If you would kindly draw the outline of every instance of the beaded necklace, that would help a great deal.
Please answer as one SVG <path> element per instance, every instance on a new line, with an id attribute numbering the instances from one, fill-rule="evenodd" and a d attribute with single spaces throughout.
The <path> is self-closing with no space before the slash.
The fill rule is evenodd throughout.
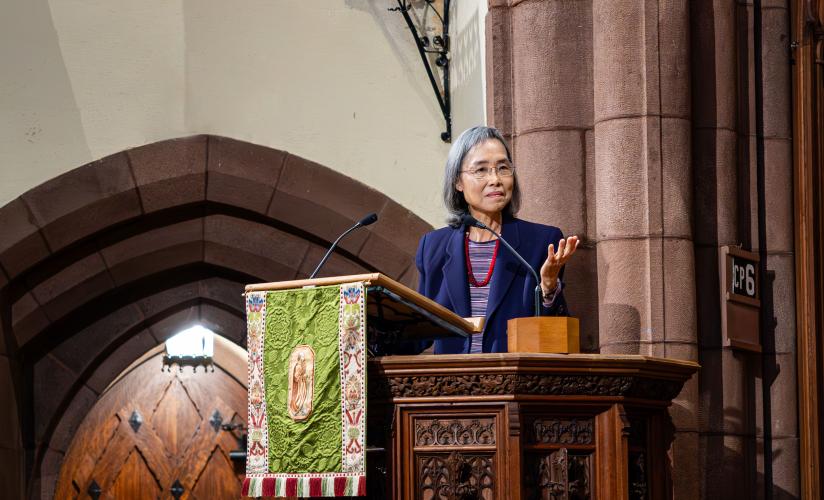
<path id="1" fill-rule="evenodd" d="M 500 240 L 496 240 L 491 261 L 486 277 L 482 282 L 478 282 L 475 277 L 472 268 L 469 252 L 469 235 L 467 231 L 465 235 L 465 256 L 469 285 L 476 287 L 485 287 L 489 282 L 493 273 L 494 268 L 500 243 Z"/>

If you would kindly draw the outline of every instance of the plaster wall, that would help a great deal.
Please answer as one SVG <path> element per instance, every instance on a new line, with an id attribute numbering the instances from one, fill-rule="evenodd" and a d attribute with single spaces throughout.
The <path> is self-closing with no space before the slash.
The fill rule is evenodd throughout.
<path id="1" fill-rule="evenodd" d="M 10 0 L 0 21 L 0 60 L 6 70 L 0 74 L 0 207 L 32 188 L 75 167 L 122 150 L 169 138 L 204 133 L 230 137 L 283 150 L 325 165 L 377 189 L 431 223 L 439 226 L 443 216 L 438 193 L 443 162 L 449 147 L 438 138 L 445 124 L 412 38 L 400 14 L 386 10 L 394 4 L 360 0 L 246 0 L 240 3 L 183 0 L 138 2 L 91 0 Z M 453 2 L 452 63 L 454 135 L 469 126 L 485 121 L 482 36 L 486 4 L 480 0 Z"/>

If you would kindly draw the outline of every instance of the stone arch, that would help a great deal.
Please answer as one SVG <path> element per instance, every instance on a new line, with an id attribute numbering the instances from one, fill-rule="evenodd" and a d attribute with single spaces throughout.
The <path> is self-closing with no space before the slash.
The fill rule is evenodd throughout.
<path id="1" fill-rule="evenodd" d="M 347 274 L 377 270 L 411 285 L 416 279 L 413 257 L 418 239 L 430 226 L 383 194 L 328 168 L 289 153 L 222 137 L 204 135 L 160 142 L 124 151 L 72 170 L 21 195 L 0 210 L 0 328 L 4 339 L 0 352 L 18 363 L 14 375 L 22 440 L 33 466 L 27 473 L 29 497 L 46 493 L 77 424 L 109 382 L 135 359 L 196 318 L 239 345 L 243 344 L 242 284 L 308 276 L 331 240 L 367 212 L 378 212 L 379 222 L 350 235 L 327 265 L 325 274 Z"/>

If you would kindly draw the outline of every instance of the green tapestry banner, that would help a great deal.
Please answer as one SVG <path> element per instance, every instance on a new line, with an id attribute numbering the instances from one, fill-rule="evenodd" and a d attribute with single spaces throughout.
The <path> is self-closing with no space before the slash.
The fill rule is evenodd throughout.
<path id="1" fill-rule="evenodd" d="M 247 471 L 242 494 L 250 496 L 300 496 L 304 497 L 365 495 L 365 432 L 366 410 L 365 387 L 365 289 L 362 282 L 344 285 L 264 292 L 250 292 L 246 294 L 249 359 L 249 403 Z"/>

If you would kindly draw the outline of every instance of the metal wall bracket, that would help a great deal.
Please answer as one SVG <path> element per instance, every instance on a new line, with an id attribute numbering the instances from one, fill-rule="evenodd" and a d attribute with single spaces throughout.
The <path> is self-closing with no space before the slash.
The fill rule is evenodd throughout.
<path id="1" fill-rule="evenodd" d="M 397 0 L 398 7 L 391 8 L 387 10 L 401 13 L 413 37 L 445 121 L 445 130 L 440 136 L 444 142 L 451 142 L 452 136 L 452 126 L 449 81 L 450 55 L 449 20 L 450 0 L 443 0 L 442 13 L 437 10 L 434 4 L 436 0 Z M 422 28 L 426 27 L 428 16 L 432 13 L 440 26 L 436 26 L 431 38 L 423 28 L 420 32 L 410 13 L 413 11 L 420 12 L 419 20 Z M 439 67 L 442 77 L 440 87 L 430 62 L 430 56 L 435 57 L 434 64 Z"/>

